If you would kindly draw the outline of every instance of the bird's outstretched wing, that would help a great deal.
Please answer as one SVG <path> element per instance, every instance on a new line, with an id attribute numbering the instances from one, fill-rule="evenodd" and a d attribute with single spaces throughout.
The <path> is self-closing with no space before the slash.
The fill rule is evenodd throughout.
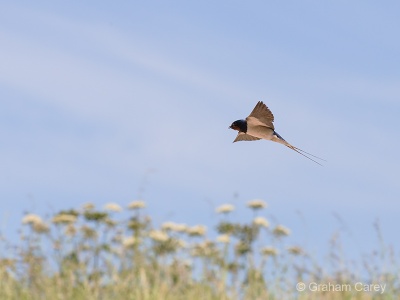
<path id="1" fill-rule="evenodd" d="M 272 113 L 266 105 L 261 101 L 259 101 L 256 105 L 252 112 L 251 111 L 250 115 L 245 119 L 252 122 L 253 123 L 261 122 L 263 125 L 268 127 L 272 129 L 274 129 L 273 120 L 274 122 L 274 117 Z"/>
<path id="2" fill-rule="evenodd" d="M 243 132 L 239 132 L 236 138 L 233 142 L 242 141 L 252 141 L 259 140 L 261 139 L 250 135 Z"/>

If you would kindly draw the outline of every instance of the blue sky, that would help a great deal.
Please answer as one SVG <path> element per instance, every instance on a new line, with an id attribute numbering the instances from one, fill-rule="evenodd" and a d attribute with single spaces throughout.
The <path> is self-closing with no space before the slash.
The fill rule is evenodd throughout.
<path id="1" fill-rule="evenodd" d="M 14 232 L 25 210 L 41 214 L 77 206 L 90 200 L 100 207 L 109 202 L 124 204 L 143 197 L 156 224 L 170 219 L 191 224 L 203 223 L 211 226 L 216 220 L 214 207 L 224 203 L 236 204 L 235 218 L 242 221 L 250 217 L 244 203 L 255 198 L 265 199 L 270 206 L 264 214 L 275 222 L 285 224 L 293 230 L 292 241 L 318 251 L 327 244 L 331 234 L 345 225 L 349 248 L 366 249 L 377 248 L 372 222 L 379 219 L 386 241 L 400 248 L 400 244 L 396 238 L 400 209 L 399 173 L 400 79 L 399 3 L 392 1 L 304 1 L 298 2 L 244 1 L 132 1 L 38 2 L 21 1 L 0 4 L 0 191 L 2 230 Z M 294 145 L 326 159 L 322 168 L 279 144 L 264 141 L 232 144 L 236 134 L 227 128 L 233 120 L 246 117 L 260 99 L 274 112 L 276 131 Z M 343 224 L 334 217 L 335 213 L 341 216 Z"/>

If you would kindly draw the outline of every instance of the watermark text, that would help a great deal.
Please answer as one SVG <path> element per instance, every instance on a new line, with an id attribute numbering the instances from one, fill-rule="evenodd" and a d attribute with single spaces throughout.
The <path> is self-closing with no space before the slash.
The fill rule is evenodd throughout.
<path id="1" fill-rule="evenodd" d="M 296 289 L 300 292 L 306 291 L 317 292 L 349 292 L 353 291 L 360 292 L 373 292 L 382 294 L 385 292 L 386 284 L 377 284 L 379 283 L 370 284 L 359 282 L 352 284 L 342 284 L 326 282 L 327 283 L 320 283 L 314 282 L 306 283 L 300 282 L 296 284 Z"/>

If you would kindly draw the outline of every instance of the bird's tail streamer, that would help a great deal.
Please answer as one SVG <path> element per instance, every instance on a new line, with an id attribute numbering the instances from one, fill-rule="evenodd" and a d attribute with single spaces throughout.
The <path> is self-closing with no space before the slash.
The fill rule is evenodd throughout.
<path id="1" fill-rule="evenodd" d="M 305 157 L 317 164 L 321 166 L 323 166 L 322 164 L 315 160 L 310 157 L 309 156 L 311 156 L 322 161 L 326 161 L 326 160 L 307 152 L 290 144 L 284 139 L 275 131 L 274 130 L 274 134 L 275 134 L 277 138 L 276 137 L 275 141 L 280 143 L 295 151 Z M 310 155 L 308 156 L 306 155 Z"/>
<path id="2" fill-rule="evenodd" d="M 309 155 L 317 159 L 324 161 L 327 161 L 323 159 L 305 151 L 296 147 L 291 145 L 292 144 L 287 143 L 286 146 L 300 154 L 312 161 L 318 164 L 318 165 L 323 166 L 323 165 L 315 160 L 308 156 L 306 155 Z"/>

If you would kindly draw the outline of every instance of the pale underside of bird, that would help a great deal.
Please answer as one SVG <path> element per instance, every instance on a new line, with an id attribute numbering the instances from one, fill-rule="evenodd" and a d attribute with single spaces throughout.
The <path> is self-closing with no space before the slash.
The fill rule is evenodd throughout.
<path id="1" fill-rule="evenodd" d="M 244 120 L 238 120 L 232 123 L 230 127 L 232 129 L 239 131 L 237 136 L 233 142 L 242 141 L 253 141 L 262 139 L 269 140 L 282 144 L 302 155 L 316 163 L 320 165 L 322 164 L 306 155 L 309 155 L 317 159 L 324 160 L 316 156 L 298 148 L 292 145 L 285 140 L 276 132 L 273 124 L 274 120 L 274 116 L 267 106 L 260 100 L 248 117 Z"/>

